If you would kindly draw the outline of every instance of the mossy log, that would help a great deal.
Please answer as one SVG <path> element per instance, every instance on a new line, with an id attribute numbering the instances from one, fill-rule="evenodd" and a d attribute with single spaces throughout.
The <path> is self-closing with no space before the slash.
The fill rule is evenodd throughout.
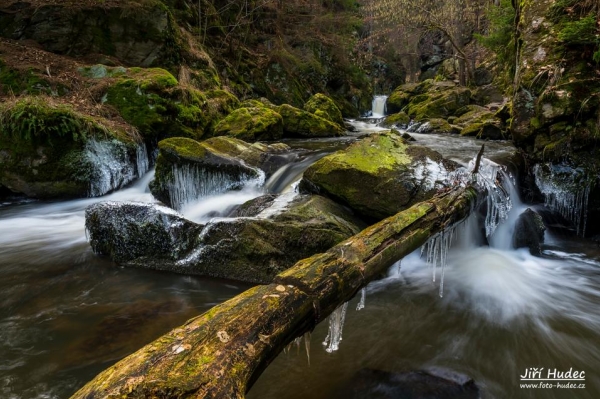
<path id="1" fill-rule="evenodd" d="M 455 189 L 412 207 L 374 225 L 325 252 L 303 260 L 276 277 L 272 284 L 255 287 L 193 319 L 151 343 L 104 371 L 73 395 L 71 399 L 114 398 L 242 398 L 269 363 L 295 338 L 312 329 L 338 307 L 350 299 L 363 287 L 395 262 L 425 243 L 429 237 L 463 218 L 469 213 L 477 195 L 475 189 L 469 187 Z"/>

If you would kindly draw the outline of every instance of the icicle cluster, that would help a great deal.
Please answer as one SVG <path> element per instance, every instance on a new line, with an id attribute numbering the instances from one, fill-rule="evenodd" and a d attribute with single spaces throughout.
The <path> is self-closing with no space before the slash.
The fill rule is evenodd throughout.
<path id="1" fill-rule="evenodd" d="M 460 224 L 458 223 L 450 227 L 441 231 L 441 232 L 430 238 L 426 244 L 421 249 L 421 255 L 426 254 L 426 260 L 431 269 L 433 282 L 436 281 L 437 268 L 441 266 L 441 275 L 439 293 L 441 298 L 443 295 L 443 290 L 445 270 L 447 260 L 447 256 L 456 233 L 457 227 Z"/>
<path id="2" fill-rule="evenodd" d="M 542 165 L 536 164 L 533 169 L 536 184 L 544 196 L 545 200 L 545 205 L 549 208 L 559 213 L 574 224 L 577 234 L 582 236 L 586 234 L 587 223 L 588 207 L 589 195 L 593 187 L 593 181 L 585 178 L 583 171 L 557 165 L 547 165 L 546 169 Z"/>
<path id="3" fill-rule="evenodd" d="M 171 204 L 174 209 L 181 210 L 186 204 L 204 197 L 240 188 L 247 184 L 263 185 L 265 177 L 264 172 L 257 170 L 258 178 L 242 172 L 236 176 L 220 171 L 212 171 L 192 165 L 187 164 L 185 165 L 174 165 L 172 169 L 172 179 L 168 188 Z"/>
<path id="4" fill-rule="evenodd" d="M 328 334 L 324 340 L 323 344 L 326 348 L 324 349 L 329 353 L 339 350 L 339 345 L 342 339 L 342 332 L 346 314 L 348 305 L 347 301 L 341 306 L 334 311 L 329 317 L 329 329 Z"/>
<path id="5" fill-rule="evenodd" d="M 116 140 L 104 141 L 98 141 L 91 139 L 86 144 L 86 160 L 91 163 L 93 176 L 90 182 L 89 197 L 95 197 L 100 196 L 117 189 L 134 180 L 137 176 L 134 164 L 130 160 L 128 150 L 126 145 Z"/>
<path id="6" fill-rule="evenodd" d="M 150 164 L 147 150 L 146 145 L 143 143 L 136 148 L 136 169 L 138 178 L 142 177 L 149 169 L 149 164 Z"/>

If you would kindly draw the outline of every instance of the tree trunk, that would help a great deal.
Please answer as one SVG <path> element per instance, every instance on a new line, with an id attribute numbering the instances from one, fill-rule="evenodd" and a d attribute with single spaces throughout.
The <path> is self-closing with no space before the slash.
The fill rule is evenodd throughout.
<path id="1" fill-rule="evenodd" d="M 374 225 L 323 253 L 300 261 L 294 266 L 276 277 L 272 284 L 255 287 L 210 310 L 168 333 L 107 369 L 73 395 L 71 399 L 116 398 L 242 398 L 269 363 L 295 338 L 311 330 L 339 306 L 353 297 L 359 290 L 381 274 L 395 262 L 424 244 L 431 236 L 467 216 L 477 196 L 475 188 L 458 188 L 403 211 Z"/>

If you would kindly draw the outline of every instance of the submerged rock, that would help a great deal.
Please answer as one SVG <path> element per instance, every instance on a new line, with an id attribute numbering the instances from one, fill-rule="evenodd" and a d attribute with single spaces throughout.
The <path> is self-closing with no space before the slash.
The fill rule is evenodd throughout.
<path id="1" fill-rule="evenodd" d="M 343 240 L 357 233 L 363 226 L 344 208 L 323 197 L 313 196 L 303 198 L 290 205 L 288 209 L 276 215 L 272 219 L 244 218 L 215 220 L 205 226 L 188 221 L 170 209 L 156 205 L 137 203 L 122 203 L 108 202 L 93 205 L 86 210 L 86 228 L 89 233 L 90 243 L 95 252 L 107 256 L 120 265 L 169 271 L 178 273 L 226 278 L 256 283 L 269 283 L 273 277 L 299 260 L 324 251 Z"/>
<path id="2" fill-rule="evenodd" d="M 479 389 L 473 380 L 469 377 L 452 371 L 440 369 L 433 369 L 425 371 L 415 371 L 396 373 L 370 369 L 362 369 L 354 376 L 348 388 L 344 389 L 345 397 L 352 399 L 361 399 L 365 398 L 374 399 L 480 399 Z"/>
<path id="3" fill-rule="evenodd" d="M 444 187 L 448 171 L 454 170 L 456 164 L 443 158 L 438 152 L 424 147 L 410 145 L 398 135 L 391 132 L 371 135 L 345 149 L 325 157 L 315 163 L 305 171 L 301 186 L 301 190 L 327 195 L 346 204 L 358 213 L 373 219 L 383 219 L 411 206 L 415 203 L 432 197 L 439 189 Z"/>
<path id="4" fill-rule="evenodd" d="M 513 238 L 513 246 L 516 248 L 529 248 L 531 255 L 541 255 L 541 245 L 544 241 L 544 235 L 546 228 L 542 216 L 529 208 L 520 215 L 516 223 Z"/>

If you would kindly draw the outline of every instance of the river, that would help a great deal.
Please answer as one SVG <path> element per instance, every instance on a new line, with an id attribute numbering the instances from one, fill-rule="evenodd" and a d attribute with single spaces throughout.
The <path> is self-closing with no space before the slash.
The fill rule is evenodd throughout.
<path id="1" fill-rule="evenodd" d="M 321 344 L 327 333 L 327 322 L 318 326 L 309 338 L 308 355 L 305 341 L 275 359 L 248 394 L 248 398 L 349 398 L 345 393 L 359 371 L 368 368 L 400 372 L 441 366 L 473 377 L 485 398 L 600 398 L 600 310 L 597 305 L 600 295 L 600 252 L 587 241 L 547 233 L 542 257 L 533 257 L 525 250 L 512 250 L 508 244 L 515 218 L 525 207 L 513 192 L 513 208 L 506 222 L 498 228 L 486 246 L 471 219 L 458 227 L 445 270 L 443 298 L 439 295 L 440 274 L 434 284 L 431 269 L 416 252 L 390 269 L 387 276 L 368 285 L 365 308 L 356 312 L 358 297 L 350 302 L 339 350 L 328 354 Z M 55 202 L 4 203 L 0 209 L 0 397 L 9 399 L 66 398 L 106 367 L 174 327 L 249 288 L 248 284 L 119 267 L 94 255 L 86 242 L 83 211 L 87 205 L 104 200 L 154 201 L 147 188 L 152 171 L 127 188 L 100 198 Z M 195 221 L 205 221 L 267 191 L 294 197 L 294 183 L 309 164 L 328 153 L 345 146 L 358 135 L 378 130 L 368 123 L 356 122 L 358 130 L 351 138 L 288 142 L 299 154 L 261 187 L 252 187 L 189 204 L 182 213 Z M 529 367 L 585 370 L 585 389 L 558 389 L 540 390 L 520 388 L 519 377 Z M 417 142 L 431 147 L 464 164 L 479 151 L 480 142 L 455 136 L 413 134 Z M 492 143 L 485 154 L 492 159 L 504 159 L 512 150 L 508 143 Z"/>

